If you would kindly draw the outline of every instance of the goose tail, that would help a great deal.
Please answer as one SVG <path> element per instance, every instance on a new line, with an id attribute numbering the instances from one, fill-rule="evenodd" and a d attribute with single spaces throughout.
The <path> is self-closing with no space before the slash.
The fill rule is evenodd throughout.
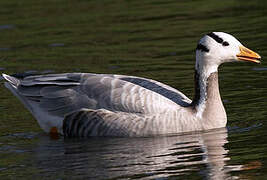
<path id="1" fill-rule="evenodd" d="M 21 95 L 18 91 L 18 89 L 17 89 L 20 84 L 20 80 L 14 77 L 10 76 L 6 74 L 2 74 L 3 78 L 8 82 L 5 82 L 5 87 L 11 91 L 23 104 L 32 114 L 33 112 L 33 110 L 31 106 L 27 101 L 24 96 Z"/>
<path id="2" fill-rule="evenodd" d="M 16 78 L 3 73 L 2 75 L 4 79 L 10 83 L 12 85 L 16 87 L 18 87 L 19 83 L 20 85 L 20 80 Z"/>

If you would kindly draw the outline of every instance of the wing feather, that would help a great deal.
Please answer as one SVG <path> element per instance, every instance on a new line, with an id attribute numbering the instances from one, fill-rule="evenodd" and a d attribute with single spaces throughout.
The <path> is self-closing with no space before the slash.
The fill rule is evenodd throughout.
<path id="1" fill-rule="evenodd" d="M 169 111 L 176 111 L 180 109 L 184 106 L 188 106 L 191 100 L 180 92 L 171 87 L 159 82 L 153 80 L 131 76 L 101 74 L 79 73 L 72 73 L 70 74 L 55 74 L 34 76 L 30 76 L 20 80 L 4 74 L 4 78 L 8 80 L 10 84 L 9 89 L 18 96 L 23 103 L 33 114 L 38 120 L 41 127 L 46 127 L 45 132 L 49 131 L 49 127 L 53 125 L 52 120 L 47 120 L 49 116 L 58 118 L 50 118 L 57 120 L 57 125 L 64 119 L 65 115 L 85 108 L 89 110 L 85 114 L 81 113 L 79 117 L 82 121 L 74 127 L 72 124 L 78 122 L 69 122 L 67 127 L 76 129 L 74 131 L 80 134 L 97 134 L 94 129 L 101 129 L 102 135 L 120 132 L 121 135 L 130 132 L 134 134 L 135 132 L 129 130 L 134 127 L 137 130 L 148 128 L 145 116 L 150 117 L 156 114 L 163 114 Z M 93 111 L 99 111 L 87 122 L 84 118 L 89 118 L 88 115 L 92 115 Z M 73 117 L 78 117 L 78 115 L 74 113 Z M 42 117 L 46 113 L 48 117 Z M 45 121 L 49 122 L 42 126 Z M 98 120 L 103 118 L 105 121 Z M 147 132 L 150 130 L 144 130 Z"/>
<path id="2" fill-rule="evenodd" d="M 59 109 L 65 108 L 74 111 L 80 108 L 98 109 L 102 108 L 115 111 L 138 113 L 158 113 L 163 112 L 167 109 L 178 109 L 189 104 L 190 100 L 180 92 L 171 87 L 156 81 L 148 79 L 131 76 L 114 75 L 82 73 L 74 73 L 72 74 L 54 74 L 48 75 L 30 76 L 25 78 L 19 82 L 15 81 L 15 84 L 19 84 L 17 88 L 19 94 L 26 98 L 38 99 L 40 103 L 40 107 L 47 111 L 54 111 L 54 113 Z M 65 115 L 61 113 L 55 113 L 61 116 Z"/>

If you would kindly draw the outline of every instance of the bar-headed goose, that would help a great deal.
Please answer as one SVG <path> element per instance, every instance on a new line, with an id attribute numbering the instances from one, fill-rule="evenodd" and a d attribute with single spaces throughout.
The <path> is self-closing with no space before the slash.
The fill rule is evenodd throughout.
<path id="1" fill-rule="evenodd" d="M 56 74 L 35 76 L 29 76 L 23 79 L 18 79 L 8 75 L 2 74 L 7 81 L 5 85 L 14 95 L 18 97 L 25 106 L 33 115 L 37 119 L 40 126 L 44 131 L 50 133 L 59 133 L 67 137 L 108 136 L 143 136 L 205 130 L 215 128 L 225 127 L 227 120 L 226 113 L 219 93 L 218 76 L 218 66 L 225 62 L 229 62 L 248 61 L 256 63 L 260 63 L 260 56 L 256 53 L 243 46 L 239 41 L 229 34 L 221 32 L 213 32 L 204 36 L 198 43 L 196 50 L 195 79 L 195 95 L 192 101 L 179 91 L 165 84 L 149 79 L 131 76 L 103 74 L 81 73 Z"/>

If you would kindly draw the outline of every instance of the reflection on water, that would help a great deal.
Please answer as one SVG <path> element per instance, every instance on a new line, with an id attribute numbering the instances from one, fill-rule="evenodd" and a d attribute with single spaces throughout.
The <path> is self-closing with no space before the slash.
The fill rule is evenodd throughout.
<path id="1" fill-rule="evenodd" d="M 266 148 L 266 142 L 259 143 L 260 149 L 255 145 L 252 152 L 249 144 L 259 137 L 252 133 L 245 135 L 243 130 L 230 136 L 232 143 L 228 141 L 229 140 L 227 129 L 223 128 L 206 132 L 189 134 L 157 137 L 137 138 L 101 138 L 79 139 L 62 139 L 54 140 L 45 135 L 21 134 L 16 134 L 11 138 L 17 138 L 28 139 L 37 138 L 37 143 L 20 146 L 16 145 L 10 146 L 5 145 L 0 148 L 0 152 L 8 153 L 8 156 L 26 155 L 28 157 L 18 163 L 14 166 L 4 167 L 0 167 L 0 172 L 7 175 L 14 170 L 16 173 L 16 177 L 24 176 L 38 178 L 50 178 L 52 177 L 62 179 L 71 177 L 74 179 L 133 179 L 137 178 L 148 179 L 182 178 L 183 179 L 234 179 L 250 179 L 252 172 L 262 168 L 263 163 L 266 159 L 266 155 L 261 155 L 261 159 L 252 158 L 255 154 L 266 153 L 262 148 Z M 32 171 L 24 171 L 25 167 Z M 244 136 L 248 137 L 244 141 Z"/>
<path id="2" fill-rule="evenodd" d="M 181 176 L 187 177 L 195 177 L 200 176 L 209 179 L 224 179 L 230 176 L 227 172 L 234 168 L 241 168 L 241 166 L 233 166 L 227 168 L 226 164 L 229 159 L 228 150 L 224 147 L 228 142 L 226 129 L 219 129 L 219 130 L 202 133 L 189 134 L 178 136 L 139 138 L 95 138 L 84 140 L 65 140 L 61 139 L 56 141 L 50 139 L 46 136 L 40 137 L 40 140 L 34 149 L 31 157 L 34 164 L 39 169 L 43 176 L 51 177 L 59 175 L 67 176 L 70 175 L 77 178 L 105 179 L 120 178 L 132 178 L 136 177 L 157 178 Z"/>
<path id="3" fill-rule="evenodd" d="M 261 169 L 266 155 L 261 157 L 261 161 L 254 158 L 250 159 L 254 154 L 258 154 L 263 150 L 255 147 L 252 152 L 248 146 L 257 136 L 250 132 L 250 135 L 245 135 L 243 130 L 237 133 L 232 134 L 232 142 L 230 144 L 227 130 L 223 128 L 206 132 L 189 134 L 157 137 L 137 138 L 101 138 L 79 139 L 65 139 L 61 138 L 57 140 L 51 139 L 48 136 L 35 134 L 15 134 L 6 138 L 11 139 L 13 138 L 26 140 L 38 138 L 35 144 L 21 145 L 6 145 L 0 146 L 0 153 L 7 153 L 6 158 L 26 156 L 26 158 L 10 166 L 0 167 L 0 172 L 8 177 L 13 171 L 17 173 L 13 177 L 27 176 L 33 178 L 48 178 L 60 179 L 64 178 L 83 179 L 158 179 L 172 178 L 193 179 L 240 179 L 250 179 L 251 173 L 256 170 Z M 266 141 L 259 146 L 266 147 Z M 250 138 L 244 140 L 243 135 Z M 25 172 L 25 167 L 31 170 Z"/>
<path id="4" fill-rule="evenodd" d="M 137 138 L 101 138 L 79 139 L 67 139 L 61 138 L 56 140 L 52 139 L 45 135 L 20 133 L 0 138 L 2 142 L 12 139 L 18 141 L 15 143 L 0 143 L 0 154 L 7 154 L 1 157 L 0 168 L 0 177 L 6 177 L 12 175 L 12 177 L 26 177 L 38 179 L 43 178 L 66 179 L 64 178 L 81 179 L 167 179 L 171 178 L 176 179 L 209 179 L 213 180 L 236 179 L 253 179 L 258 176 L 264 178 L 264 166 L 266 159 L 267 142 L 259 137 L 267 135 L 261 127 L 255 127 L 248 131 L 239 128 L 229 132 L 224 128 L 205 132 L 177 135 L 157 137 Z M 17 158 L 16 162 L 11 165 L 5 166 L 1 165 L 5 161 L 13 157 Z M 36 143 L 28 143 L 26 142 L 33 139 Z"/>

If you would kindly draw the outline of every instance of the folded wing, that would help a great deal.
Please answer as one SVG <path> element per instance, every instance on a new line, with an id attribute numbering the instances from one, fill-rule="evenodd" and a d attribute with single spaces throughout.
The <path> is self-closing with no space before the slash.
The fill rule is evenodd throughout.
<path id="1" fill-rule="evenodd" d="M 111 112 L 116 112 L 131 113 L 137 116 L 142 115 L 149 115 L 157 113 L 166 113 L 169 111 L 179 109 L 190 104 L 192 101 L 180 92 L 171 87 L 153 80 L 131 76 L 113 75 L 82 73 L 72 73 L 68 74 L 57 74 L 34 76 L 25 77 L 22 81 L 7 75 L 2 75 L 8 82 L 6 85 L 23 103 L 32 113 L 38 121 L 40 125 L 45 131 L 49 132 L 49 128 L 53 126 L 52 120 L 48 121 L 47 119 L 57 119 L 57 121 L 62 121 L 67 114 L 70 114 L 78 111 L 83 108 L 94 110 L 100 109 L 104 109 Z M 46 118 L 43 118 L 44 114 L 46 114 Z M 42 125 L 42 123 L 46 123 L 46 125 Z M 61 130 L 62 128 L 62 122 L 61 123 Z"/>

